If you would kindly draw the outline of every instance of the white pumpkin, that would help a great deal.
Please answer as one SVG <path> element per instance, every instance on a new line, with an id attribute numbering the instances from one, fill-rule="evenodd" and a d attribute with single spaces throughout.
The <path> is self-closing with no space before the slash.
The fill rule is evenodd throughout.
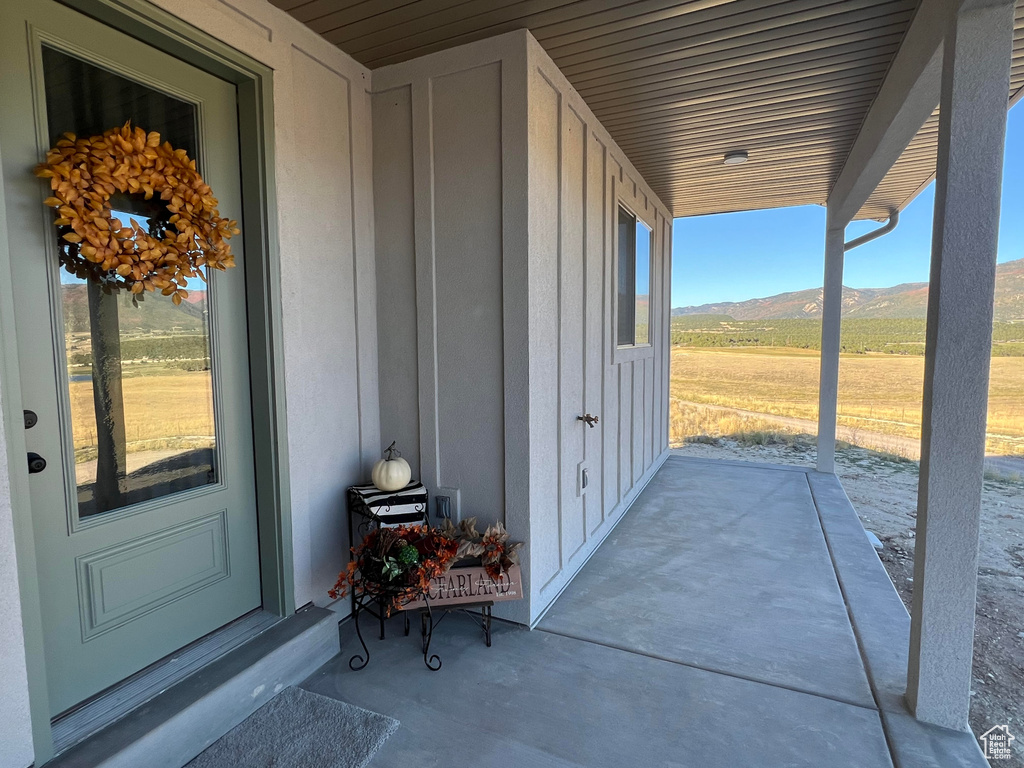
<path id="1" fill-rule="evenodd" d="M 411 482 L 411 469 L 407 461 L 403 459 L 395 448 L 394 441 L 385 452 L 385 458 L 376 462 L 372 470 L 372 481 L 375 487 L 383 491 L 395 491 L 403 489 Z"/>

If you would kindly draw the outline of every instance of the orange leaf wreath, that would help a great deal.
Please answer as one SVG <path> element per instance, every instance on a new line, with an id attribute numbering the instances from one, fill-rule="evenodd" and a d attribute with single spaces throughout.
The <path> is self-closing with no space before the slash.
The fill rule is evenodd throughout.
<path id="1" fill-rule="evenodd" d="M 123 288 L 135 295 L 157 290 L 178 304 L 189 295 L 185 289 L 189 278 L 205 278 L 202 267 L 223 270 L 236 265 L 227 240 L 239 232 L 236 221 L 221 217 L 216 199 L 184 149 L 174 149 L 168 142 L 161 143 L 160 134 L 126 124 L 97 136 L 78 138 L 69 132 L 48 151 L 45 161 L 35 169 L 36 176 L 49 179 L 53 195 L 44 202 L 57 210 L 56 224 L 60 240 L 62 266 L 82 279 L 91 279 L 114 291 Z M 164 200 L 168 217 L 151 219 L 147 229 L 132 218 L 126 223 L 112 216 L 110 200 L 116 192 Z"/>

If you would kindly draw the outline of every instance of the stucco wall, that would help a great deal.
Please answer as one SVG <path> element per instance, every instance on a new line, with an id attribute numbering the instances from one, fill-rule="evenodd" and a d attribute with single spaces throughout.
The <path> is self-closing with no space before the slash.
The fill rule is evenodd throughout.
<path id="1" fill-rule="evenodd" d="M 525 243 L 525 207 L 510 188 L 517 163 L 525 170 L 525 114 L 508 108 L 514 92 L 525 102 L 523 39 L 505 36 L 374 71 L 373 78 L 375 228 L 380 234 L 377 246 L 379 351 L 382 443 L 395 439 L 430 492 L 450 494 L 462 517 L 476 516 L 483 522 L 507 519 L 507 509 L 522 509 L 507 473 L 527 464 L 523 441 L 509 453 L 508 441 L 516 426 L 506 429 L 506 391 L 515 370 L 525 368 L 525 355 L 516 361 L 516 342 L 506 343 L 515 308 L 507 301 L 509 260 L 524 250 L 513 245 L 517 238 Z M 520 304 L 525 306 L 525 285 L 521 286 Z"/>
<path id="2" fill-rule="evenodd" d="M 462 516 L 504 520 L 513 536 L 528 542 L 523 561 L 530 599 L 501 606 L 501 615 L 527 624 L 535 621 L 611 529 L 667 448 L 667 397 L 662 381 L 667 365 L 667 254 L 669 216 L 531 35 L 523 30 L 373 71 L 374 165 L 382 438 L 399 440 L 430 490 L 458 489 Z M 619 196 L 648 219 L 655 231 L 652 349 L 627 362 L 616 359 L 612 334 L 613 221 Z M 586 411 L 600 416 L 599 428 L 588 429 L 575 419 Z M 588 468 L 591 486 L 577 494 L 578 465 Z"/>
<path id="3" fill-rule="evenodd" d="M 514 33 L 373 71 L 375 229 L 381 234 L 377 246 L 379 353 L 382 441 L 396 439 L 432 496 L 442 493 L 451 496 L 461 518 L 477 516 L 482 524 L 501 519 L 517 539 L 528 537 L 527 329 L 526 324 L 526 102 L 524 33 Z M 501 605 L 501 616 L 527 623 L 528 602 Z"/>
<path id="4" fill-rule="evenodd" d="M 155 4 L 274 69 L 275 170 L 282 277 L 283 330 L 296 605 L 329 602 L 326 593 L 348 555 L 344 493 L 348 485 L 365 479 L 379 451 L 375 284 L 374 280 L 369 75 L 365 68 L 292 18 L 262 0 L 155 0 Z M 335 608 L 347 611 L 344 601 Z"/>
<path id="5" fill-rule="evenodd" d="M 667 389 L 671 216 L 535 39 L 526 34 L 528 54 L 529 140 L 529 360 L 531 620 L 538 618 L 596 549 L 664 458 L 668 444 Z M 623 352 L 616 348 L 614 305 L 616 292 L 615 228 L 620 201 L 653 228 L 651 278 L 651 347 Z M 576 419 L 587 412 L 601 419 L 591 430 Z M 588 470 L 589 486 L 580 489 L 580 469 Z"/>

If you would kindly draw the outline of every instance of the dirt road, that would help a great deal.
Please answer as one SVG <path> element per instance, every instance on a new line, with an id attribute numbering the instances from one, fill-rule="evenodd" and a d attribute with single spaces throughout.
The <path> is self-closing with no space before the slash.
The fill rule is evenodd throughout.
<path id="1" fill-rule="evenodd" d="M 872 432 L 864 428 L 855 428 L 837 424 L 837 439 L 847 443 L 872 450 L 879 451 L 917 460 L 920 453 L 920 441 L 916 438 Z M 816 435 L 818 423 L 812 420 L 778 415 L 724 406 L 685 401 L 676 401 L 685 406 L 707 409 L 719 413 L 749 417 L 771 422 L 792 431 Z M 991 455 L 986 457 L 986 467 L 988 471 L 1003 477 L 1024 477 L 1024 457 Z"/>
<path id="2" fill-rule="evenodd" d="M 126 473 L 130 475 L 150 466 L 174 457 L 194 451 L 194 448 L 173 448 L 167 449 L 129 452 L 126 456 Z M 76 481 L 78 485 L 86 485 L 95 482 L 97 470 L 97 459 L 77 463 L 75 467 Z"/>

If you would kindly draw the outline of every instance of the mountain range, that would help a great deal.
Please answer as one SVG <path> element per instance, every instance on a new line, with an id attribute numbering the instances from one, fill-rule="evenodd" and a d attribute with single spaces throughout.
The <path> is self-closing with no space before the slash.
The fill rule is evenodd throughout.
<path id="1" fill-rule="evenodd" d="M 190 290 L 188 299 L 176 306 L 167 298 L 155 293 L 147 293 L 145 299 L 133 307 L 131 294 L 125 291 L 118 294 L 119 319 L 122 334 L 147 334 L 171 332 L 202 333 L 205 325 L 206 300 L 207 290 Z M 84 283 L 66 283 L 61 285 L 65 333 L 89 333 L 90 321 L 87 287 Z"/>
<path id="2" fill-rule="evenodd" d="M 736 320 L 786 319 L 805 318 L 817 319 L 821 317 L 823 289 L 817 288 L 779 294 L 772 296 L 737 302 L 724 302 L 677 308 L 672 309 L 672 316 L 691 315 L 727 315 Z M 843 287 L 843 316 L 867 318 L 924 318 L 926 314 L 929 283 L 906 283 L 891 287 L 862 289 Z M 997 265 L 995 293 L 995 321 L 1024 321 L 1024 258 Z"/>

